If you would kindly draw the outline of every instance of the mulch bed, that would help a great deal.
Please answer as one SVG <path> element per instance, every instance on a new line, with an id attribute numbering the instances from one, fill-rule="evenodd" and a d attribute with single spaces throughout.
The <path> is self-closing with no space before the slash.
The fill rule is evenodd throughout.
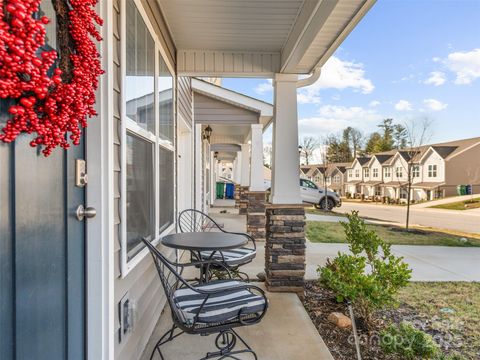
<path id="1" fill-rule="evenodd" d="M 327 320 L 330 313 L 335 312 L 340 312 L 348 316 L 349 315 L 347 305 L 336 302 L 334 294 L 330 291 L 323 288 L 315 281 L 306 282 L 304 306 L 330 351 L 335 360 L 354 360 L 357 358 L 353 334 L 351 329 L 341 329 Z M 398 309 L 381 311 L 376 314 L 374 325 L 367 328 L 360 318 L 356 322 L 361 344 L 361 349 L 362 359 L 367 360 L 398 360 L 397 356 L 384 354 L 379 345 L 379 334 L 390 322 L 399 323 L 402 321 L 408 321 L 433 336 L 447 339 L 452 335 L 445 332 L 433 329 L 430 325 L 430 319 L 423 317 L 419 314 L 411 307 L 402 303 Z M 452 344 L 444 341 L 441 345 L 442 349 L 447 352 L 452 350 Z"/>

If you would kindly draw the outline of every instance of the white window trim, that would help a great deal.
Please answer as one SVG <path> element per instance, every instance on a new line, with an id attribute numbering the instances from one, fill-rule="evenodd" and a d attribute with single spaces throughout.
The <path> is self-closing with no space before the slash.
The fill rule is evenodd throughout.
<path id="1" fill-rule="evenodd" d="M 154 170 L 155 206 L 155 236 L 151 243 L 155 246 L 158 244 L 161 238 L 175 229 L 177 220 L 176 189 L 176 113 L 176 75 L 174 66 L 170 61 L 164 48 L 142 5 L 140 0 L 133 0 L 155 44 L 154 98 L 155 105 L 154 110 L 156 120 L 159 116 L 158 96 L 159 54 L 161 55 L 172 77 L 173 114 L 173 144 L 160 139 L 159 136 L 154 136 L 148 131 L 137 125 L 138 124 L 126 117 L 126 102 L 124 97 L 126 92 L 126 0 L 121 0 L 121 16 L 120 23 L 121 39 L 120 43 L 121 55 L 121 130 L 121 200 L 120 204 L 121 222 L 121 242 L 120 247 L 121 259 L 120 263 L 121 277 L 124 278 L 148 255 L 148 249 L 145 247 L 130 260 L 128 258 L 126 239 L 126 220 L 127 216 L 126 211 L 126 144 L 127 130 L 131 130 L 135 134 L 152 142 L 154 147 L 154 162 L 155 166 Z M 159 169 L 158 165 L 159 155 L 159 145 L 173 151 L 174 157 L 174 193 L 174 216 L 172 224 L 158 234 L 159 224 Z M 158 134 L 158 130 L 159 123 L 155 122 L 155 133 Z"/>

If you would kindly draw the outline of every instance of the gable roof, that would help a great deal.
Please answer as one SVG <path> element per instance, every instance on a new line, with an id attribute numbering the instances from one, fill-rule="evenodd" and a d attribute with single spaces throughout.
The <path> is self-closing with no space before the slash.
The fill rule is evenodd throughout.
<path id="1" fill-rule="evenodd" d="M 455 146 L 432 146 L 433 149 L 444 159 L 446 158 L 459 147 Z"/>
<path id="2" fill-rule="evenodd" d="M 394 156 L 394 154 L 376 154 L 375 157 L 379 162 L 379 163 L 383 165 L 386 162 Z"/>
<path id="3" fill-rule="evenodd" d="M 357 157 L 357 159 L 356 159 L 362 166 L 366 164 L 366 163 L 370 161 L 371 157 L 361 156 L 363 157 Z"/>

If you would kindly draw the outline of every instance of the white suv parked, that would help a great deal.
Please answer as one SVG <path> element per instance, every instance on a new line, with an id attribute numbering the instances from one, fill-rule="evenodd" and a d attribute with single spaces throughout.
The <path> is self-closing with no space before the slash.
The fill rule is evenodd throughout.
<path id="1" fill-rule="evenodd" d="M 327 188 L 327 195 L 324 194 L 325 190 L 324 188 L 319 188 L 316 184 L 309 180 L 305 179 L 300 179 L 300 189 L 302 201 L 308 203 L 314 204 L 316 208 L 321 209 L 326 209 L 331 210 L 335 207 L 340 207 L 342 203 L 340 198 L 338 194 L 331 190 Z"/>

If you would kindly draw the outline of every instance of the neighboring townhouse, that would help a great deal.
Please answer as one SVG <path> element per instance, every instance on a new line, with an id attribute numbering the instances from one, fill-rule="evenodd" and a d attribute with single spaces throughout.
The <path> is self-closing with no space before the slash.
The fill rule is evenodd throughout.
<path id="1" fill-rule="evenodd" d="M 456 195 L 458 185 L 471 185 L 473 193 L 480 193 L 480 136 L 475 138 L 465 139 L 431 145 L 423 147 L 419 159 L 418 170 L 413 174 L 420 175 L 414 181 L 412 187 L 414 190 L 413 195 L 417 198 L 429 200 L 442 197 Z"/>
<path id="2" fill-rule="evenodd" d="M 392 199 L 398 201 L 406 201 L 408 194 L 408 168 L 410 162 L 412 167 L 411 171 L 412 178 L 411 199 L 416 202 L 456 195 L 458 185 L 471 185 L 474 193 L 480 192 L 480 137 L 422 146 L 415 151 L 407 150 L 393 150 L 372 155 L 372 157 L 365 161 L 366 157 L 358 157 L 347 169 L 346 193 L 355 194 L 369 198 L 381 197 L 385 199 Z M 411 157 L 415 158 L 410 161 Z"/>
<path id="3" fill-rule="evenodd" d="M 322 187 L 326 185 L 332 190 L 338 193 L 343 196 L 344 192 L 344 188 L 346 180 L 346 167 L 350 165 L 350 163 L 330 163 L 325 169 L 325 165 L 321 164 L 315 164 L 307 166 L 301 166 L 300 174 L 302 178 L 308 179 L 314 182 L 317 186 Z"/>
<path id="4" fill-rule="evenodd" d="M 310 170 L 309 175 L 310 180 L 312 180 L 316 185 L 321 186 L 325 186 L 325 180 L 328 180 L 327 181 L 327 186 L 329 183 L 328 174 L 326 179 L 325 178 L 325 166 L 322 164 L 318 164 L 320 165 L 316 165 Z"/>
<path id="5" fill-rule="evenodd" d="M 300 168 L 300 177 L 303 178 L 307 178 L 310 180 L 311 180 L 309 175 L 314 168 L 312 165 L 301 165 Z"/>
<path id="6" fill-rule="evenodd" d="M 362 193 L 367 197 L 374 197 L 382 195 L 381 190 L 380 184 L 382 183 L 382 161 L 381 161 L 384 156 L 380 155 L 378 157 L 374 155 L 370 159 L 363 167 L 363 182 L 359 184 L 361 185 Z"/>
<path id="7" fill-rule="evenodd" d="M 354 160 L 350 166 L 346 167 L 347 175 L 347 180 L 345 184 L 345 195 L 348 197 L 360 197 L 362 193 L 361 186 L 362 181 L 363 183 L 363 178 L 364 174 L 363 167 L 370 159 L 370 157 L 366 157 L 362 156 L 363 157 L 358 157 Z"/>
<path id="8" fill-rule="evenodd" d="M 345 192 L 345 183 L 347 180 L 347 172 L 346 168 L 351 163 L 333 163 L 327 173 L 328 179 L 330 179 L 330 188 L 341 196 L 344 196 Z"/>

